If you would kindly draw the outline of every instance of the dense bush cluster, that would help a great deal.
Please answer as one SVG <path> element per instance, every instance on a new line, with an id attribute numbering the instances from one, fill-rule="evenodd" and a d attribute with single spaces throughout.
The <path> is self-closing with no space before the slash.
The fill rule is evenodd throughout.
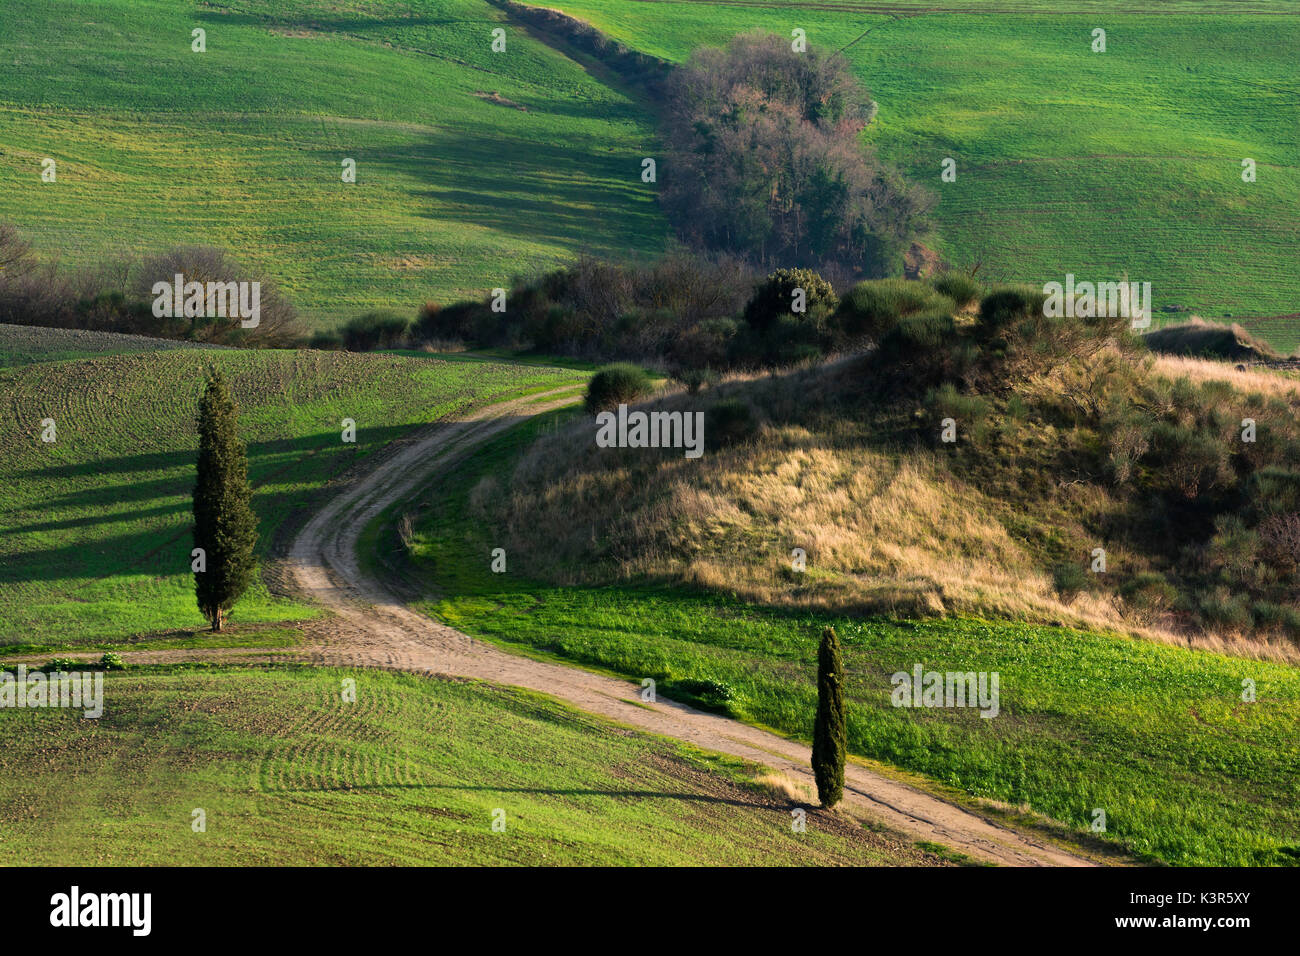
<path id="1" fill-rule="evenodd" d="M 727 370 L 784 367 L 881 342 L 900 323 L 906 326 L 900 336 L 925 334 L 929 323 L 947 324 L 963 305 L 938 290 L 937 282 L 898 279 L 862 281 L 839 297 L 827 279 L 809 269 L 780 269 L 763 278 L 739 260 L 696 256 L 678 251 L 650 265 L 615 265 L 590 258 L 532 280 L 517 280 L 506 293 L 504 311 L 493 311 L 493 297 L 446 306 L 426 305 L 411 330 L 413 342 L 462 341 L 476 347 L 524 348 L 601 360 L 632 360 L 664 366 L 686 384 L 697 387 Z M 974 300 L 980 287 L 962 277 L 977 293 L 962 289 L 962 298 Z"/>
<path id="2" fill-rule="evenodd" d="M 663 111 L 669 153 L 661 177 L 663 206 L 684 240 L 696 248 L 742 254 L 764 269 L 780 264 L 814 268 L 839 276 L 882 276 L 901 272 L 903 254 L 914 237 L 924 231 L 933 198 L 878 161 L 859 141 L 859 134 L 874 116 L 876 106 L 842 58 L 818 51 L 794 52 L 788 39 L 758 32 L 738 36 L 724 49 L 702 48 L 670 75 Z"/>
<path id="3" fill-rule="evenodd" d="M 1007 500 L 1054 502 L 1064 486 L 1101 488 L 1111 504 L 1088 517 L 1095 543 L 1145 558 L 1113 562 L 1104 575 L 1090 572 L 1084 542 L 1056 541 L 1053 575 L 1062 598 L 1071 599 L 1084 590 L 1115 593 L 1135 617 L 1206 625 L 1219 631 L 1300 634 L 1300 429 L 1293 395 L 1241 391 L 1219 377 L 1201 381 L 1150 373 L 1147 349 L 1124 318 L 1052 318 L 1044 316 L 1042 293 L 1030 288 L 1004 287 L 985 294 L 971 320 L 921 300 L 925 286 L 914 282 L 911 289 L 867 288 L 848 293 L 839 307 L 879 338 L 880 348 L 862 359 L 873 394 L 901 409 L 913 395 L 925 408 L 920 435 L 944 448 L 956 473 Z M 945 446 L 940 435 L 940 422 L 953 421 L 961 439 Z M 878 310 L 877 301 L 888 295 L 893 307 Z"/>
<path id="4" fill-rule="evenodd" d="M 63 270 L 56 264 L 39 262 L 13 225 L 0 223 L 0 323 L 123 333 L 209 343 L 279 347 L 301 343 L 303 336 L 296 311 L 269 278 L 241 266 L 225 250 L 201 246 L 181 246 L 141 259 L 126 259 L 80 270 Z M 178 273 L 188 282 L 260 282 L 259 325 L 245 330 L 237 317 L 178 316 L 155 316 L 153 287 L 158 281 L 171 284 Z"/>

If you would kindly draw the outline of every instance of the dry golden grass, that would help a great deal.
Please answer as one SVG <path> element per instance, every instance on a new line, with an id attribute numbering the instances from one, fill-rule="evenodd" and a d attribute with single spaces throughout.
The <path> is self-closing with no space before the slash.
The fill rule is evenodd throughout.
<path id="1" fill-rule="evenodd" d="M 767 771 L 755 778 L 754 784 L 760 788 L 782 799 L 787 799 L 793 803 L 816 804 L 816 799 L 811 787 L 805 783 L 798 782 L 788 775 L 777 771 Z"/>
<path id="2" fill-rule="evenodd" d="M 1186 635 L 1172 615 L 1129 608 L 1116 596 L 1088 591 L 1063 601 L 1044 556 L 1008 530 L 1031 509 L 1033 519 L 1083 559 L 1097 543 L 1074 515 L 1118 512 L 1105 486 L 1062 483 L 1048 502 L 1000 500 L 956 476 L 934 449 L 877 450 L 863 440 L 862 426 L 827 416 L 812 426 L 766 422 L 746 444 L 710 449 L 698 460 L 685 460 L 679 451 L 595 449 L 589 417 L 538 441 L 517 467 L 506 496 L 497 478 L 484 479 L 471 496 L 472 508 L 508 530 L 510 553 L 529 566 L 529 555 L 546 555 L 546 563 L 526 567 L 530 574 L 566 585 L 646 578 L 693 584 L 762 604 L 909 616 L 955 613 L 1101 629 L 1255 657 L 1298 659 L 1295 645 L 1229 635 Z M 690 410 L 717 399 L 669 391 L 645 407 Z M 816 401 L 817 396 L 773 381 L 774 394 L 763 405 L 778 418 L 782 401 Z M 1142 568 L 1145 560 L 1114 541 L 1105 543 L 1111 567 Z M 1168 369 L 1216 374 L 1193 360 L 1156 360 Z M 750 379 L 729 379 L 718 391 L 738 395 L 760 384 Z M 792 550 L 806 551 L 806 572 L 793 570 Z"/>
<path id="3" fill-rule="evenodd" d="M 1239 370 L 1236 363 L 1179 356 L 1159 355 L 1154 358 L 1152 368 L 1155 373 L 1167 379 L 1187 378 L 1197 384 L 1209 381 L 1224 381 L 1244 392 L 1300 400 L 1300 380 L 1294 371 L 1287 369 L 1272 369 L 1262 366 L 1249 366 Z"/>

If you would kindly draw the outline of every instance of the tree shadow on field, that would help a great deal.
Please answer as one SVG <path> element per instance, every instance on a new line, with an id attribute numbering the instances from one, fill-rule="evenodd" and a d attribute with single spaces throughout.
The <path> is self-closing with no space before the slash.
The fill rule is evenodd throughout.
<path id="1" fill-rule="evenodd" d="M 638 251 L 661 251 L 668 229 L 654 202 L 657 186 L 641 182 L 641 156 L 635 151 L 608 153 L 578 141 L 564 146 L 504 136 L 449 131 L 428 137 L 422 142 L 387 145 L 364 156 L 369 163 L 385 167 L 427 186 L 413 195 L 423 203 L 418 213 L 432 220 L 470 222 L 517 240 L 530 240 L 619 259 Z"/>
<path id="2" fill-rule="evenodd" d="M 10 583 L 109 578 L 123 574 L 168 574 L 188 571 L 191 527 L 190 498 L 195 480 L 196 451 L 182 450 L 124 456 L 94 462 L 62 465 L 20 471 L 4 480 L 57 483 L 61 490 L 78 481 L 85 486 L 42 497 L 40 502 L 4 515 L 6 544 L 0 569 L 0 582 Z M 317 505 L 336 490 L 330 483 L 416 427 L 357 427 L 357 445 L 343 445 L 339 432 L 320 432 L 298 438 L 249 443 L 250 478 L 254 489 L 253 505 L 260 521 L 258 554 L 266 554 L 279 525 L 289 517 Z M 103 526 L 142 521 L 154 525 L 131 533 L 105 536 L 96 532 Z M 295 481 L 310 481 L 319 487 L 306 490 L 275 490 L 290 476 Z M 18 535 L 34 536 L 30 550 L 15 550 Z M 56 547 L 43 546 L 42 537 L 53 534 L 60 540 Z M 152 504 L 161 498 L 182 500 L 170 505 Z M 167 477 L 134 479 L 159 472 Z"/>
<path id="3" fill-rule="evenodd" d="M 265 792 L 301 792 L 379 790 L 436 790 L 561 797 L 608 797 L 614 799 L 659 799 L 751 809 L 766 810 L 771 808 L 771 804 L 757 797 L 751 800 L 723 797 L 710 794 L 624 789 L 517 787 L 481 786 L 454 784 L 420 784 L 416 783 L 368 784 L 341 783 L 305 788 L 299 787 L 271 788 Z"/>

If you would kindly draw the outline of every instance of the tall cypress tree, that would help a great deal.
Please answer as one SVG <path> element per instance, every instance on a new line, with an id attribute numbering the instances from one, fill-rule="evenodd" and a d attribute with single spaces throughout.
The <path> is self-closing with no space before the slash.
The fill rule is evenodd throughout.
<path id="1" fill-rule="evenodd" d="M 818 655 L 818 705 L 813 739 L 812 764 L 820 802 L 823 806 L 830 807 L 842 800 L 847 740 L 847 725 L 844 698 L 844 680 L 842 659 L 838 637 L 832 627 L 826 627 L 823 632 Z"/>
<path id="2" fill-rule="evenodd" d="M 251 508 L 252 491 L 248 483 L 246 449 L 237 432 L 237 411 L 225 379 L 214 367 L 209 372 L 198 415 L 199 447 L 196 484 L 193 495 L 194 545 L 204 551 L 206 569 L 194 572 L 198 607 L 217 632 L 222 629 L 228 612 L 251 583 L 255 566 L 253 551 L 257 540 L 257 519 Z"/>

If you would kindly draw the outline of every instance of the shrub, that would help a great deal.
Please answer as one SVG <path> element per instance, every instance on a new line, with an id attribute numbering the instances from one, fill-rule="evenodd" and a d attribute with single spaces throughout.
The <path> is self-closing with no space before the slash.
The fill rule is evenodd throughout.
<path id="1" fill-rule="evenodd" d="M 1292 637 L 1300 634 L 1300 612 L 1296 608 L 1267 601 L 1255 601 L 1251 607 L 1251 613 L 1256 627 L 1260 629 L 1281 631 Z"/>
<path id="2" fill-rule="evenodd" d="M 1300 511 L 1300 470 L 1278 466 L 1266 466 L 1251 475 L 1245 487 L 1252 511 L 1257 515 L 1295 514 Z"/>
<path id="3" fill-rule="evenodd" d="M 819 322 L 835 310 L 838 300 L 830 283 L 810 269 L 781 269 L 771 274 L 757 287 L 744 312 L 745 321 L 755 329 L 766 330 L 786 317 L 792 317 L 797 322 Z M 802 290 L 804 311 L 795 313 L 793 307 L 798 290 Z"/>
<path id="4" fill-rule="evenodd" d="M 1165 612 L 1173 607 L 1178 598 L 1178 590 L 1157 572 L 1147 571 L 1139 573 L 1120 587 L 1120 595 L 1129 604 L 1139 611 L 1148 614 L 1157 614 Z"/>
<path id="5" fill-rule="evenodd" d="M 1154 424 L 1150 434 L 1150 451 L 1144 463 L 1160 466 L 1156 479 L 1170 491 L 1191 500 L 1206 492 L 1220 490 L 1232 485 L 1235 477 L 1229 461 L 1233 449 L 1217 437 L 1190 425 L 1161 421 Z"/>
<path id="6" fill-rule="evenodd" d="M 1271 514 L 1258 525 L 1258 532 L 1262 553 L 1267 562 L 1284 574 L 1291 574 L 1300 568 L 1300 512 Z"/>
<path id="7" fill-rule="evenodd" d="M 638 366 L 626 363 L 619 363 L 606 366 L 597 371 L 589 382 L 585 398 L 585 406 L 588 412 L 594 414 L 615 408 L 619 405 L 632 403 L 648 395 L 651 391 L 651 383 L 646 371 Z"/>
<path id="8" fill-rule="evenodd" d="M 1063 563 L 1055 565 L 1052 569 L 1053 584 L 1059 596 L 1068 603 L 1081 592 L 1087 589 L 1090 585 L 1089 572 L 1077 563 Z"/>
<path id="9" fill-rule="evenodd" d="M 1143 339 L 1150 350 L 1170 354 L 1234 360 L 1271 360 L 1279 357 L 1277 352 L 1265 342 L 1253 336 L 1237 324 L 1229 326 L 1194 318 L 1190 322 L 1167 326 L 1144 335 Z"/>
<path id="10" fill-rule="evenodd" d="M 927 394 L 926 403 L 935 419 L 952 418 L 968 429 L 988 416 L 990 410 L 989 401 L 977 394 L 966 394 L 958 391 L 953 383 L 945 383 L 937 389 L 933 389 Z"/>
<path id="11" fill-rule="evenodd" d="M 698 393 L 701 389 L 715 385 L 720 377 L 717 372 L 709 368 L 687 368 L 678 370 L 673 373 L 673 378 L 685 385 L 688 391 L 693 394 Z"/>
<path id="12" fill-rule="evenodd" d="M 112 652 L 105 652 L 101 657 L 97 665 L 101 669 L 106 671 L 111 670 L 124 670 L 127 666 L 119 654 Z"/>
<path id="13" fill-rule="evenodd" d="M 988 340 L 999 337 L 1010 327 L 1025 319 L 1042 314 L 1043 294 L 1033 289 L 1012 287 L 993 290 L 981 300 L 978 316 L 977 330 L 981 338 Z"/>
<path id="14" fill-rule="evenodd" d="M 955 324 L 951 315 L 943 312 L 928 312 L 903 318 L 880 341 L 880 354 L 886 361 L 923 360 L 932 358 L 955 336 Z"/>
<path id="15" fill-rule="evenodd" d="M 836 315 L 836 321 L 844 333 L 852 337 L 864 336 L 878 342 L 894 328 L 901 319 L 921 313 L 942 313 L 953 308 L 953 301 L 922 282 L 903 279 L 867 280 L 853 287 L 841 302 Z"/>
<path id="16" fill-rule="evenodd" d="M 932 280 L 932 284 L 936 291 L 952 300 L 960 308 L 964 308 L 979 298 L 981 291 L 981 286 L 974 278 L 964 273 L 949 271 L 938 276 Z"/>
<path id="17" fill-rule="evenodd" d="M 681 678 L 683 679 L 665 679 L 659 682 L 658 691 L 672 699 L 695 706 L 700 709 L 728 716 L 735 716 L 734 710 L 736 699 L 735 691 L 724 682 L 708 679 Z"/>
<path id="18" fill-rule="evenodd" d="M 747 440 L 757 432 L 758 423 L 752 408 L 746 403 L 738 399 L 725 399 L 714 404 L 707 411 L 705 420 L 707 441 L 713 446 L 723 447 Z"/>
<path id="19" fill-rule="evenodd" d="M 1231 631 L 1249 631 L 1254 621 L 1252 610 L 1243 596 L 1230 592 L 1227 588 L 1219 587 L 1210 594 L 1204 596 L 1200 602 L 1200 611 L 1208 624 Z"/>
<path id="20" fill-rule="evenodd" d="M 377 348 L 392 348 L 404 338 L 410 322 L 405 318 L 392 311 L 380 310 L 359 316 L 349 321 L 341 331 L 342 342 L 348 351 L 359 352 L 370 351 Z"/>
<path id="21" fill-rule="evenodd" d="M 57 657 L 52 659 L 38 669 L 46 673 L 63 672 L 70 672 L 82 669 L 86 666 L 86 662 L 74 659 Z"/>

